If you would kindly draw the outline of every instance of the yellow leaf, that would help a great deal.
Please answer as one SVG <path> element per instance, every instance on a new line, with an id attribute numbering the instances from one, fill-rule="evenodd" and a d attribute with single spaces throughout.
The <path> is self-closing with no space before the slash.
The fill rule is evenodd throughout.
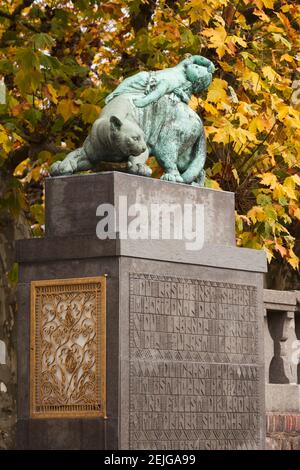
<path id="1" fill-rule="evenodd" d="M 287 31 L 288 35 L 292 40 L 297 38 L 297 32 L 292 26 L 288 17 L 281 12 L 275 14 L 280 18 L 280 19 L 282 23 L 285 27 Z"/>
<path id="2" fill-rule="evenodd" d="M 216 103 L 220 101 L 226 101 L 227 97 L 227 94 L 225 90 L 228 86 L 227 82 L 221 79 L 217 78 L 215 78 L 211 84 L 208 90 L 207 101 L 211 102 Z"/>
<path id="3" fill-rule="evenodd" d="M 218 62 L 220 66 L 221 66 L 223 70 L 227 72 L 231 72 L 233 71 L 233 67 L 226 62 L 218 61 L 220 62 Z"/>
<path id="4" fill-rule="evenodd" d="M 262 21 L 269 22 L 271 21 L 269 17 L 267 16 L 263 10 L 255 9 L 253 12 L 253 14 L 259 17 Z"/>
<path id="5" fill-rule="evenodd" d="M 256 135 L 249 131 L 240 127 L 238 128 L 232 128 L 231 133 L 231 137 L 235 142 L 239 142 L 243 144 L 243 145 L 248 143 L 249 141 L 251 142 L 258 143 L 260 142 L 256 139 Z"/>
<path id="6" fill-rule="evenodd" d="M 238 112 L 252 116 L 257 115 L 257 114 L 256 110 L 255 112 L 251 105 L 245 102 L 241 101 L 239 103 L 238 109 L 237 107 Z"/>
<path id="7" fill-rule="evenodd" d="M 264 246 L 263 249 L 265 252 L 266 253 L 268 262 L 270 263 L 272 259 L 274 256 L 274 255 L 271 250 Z"/>
<path id="8" fill-rule="evenodd" d="M 284 123 L 286 126 L 287 127 L 294 129 L 300 129 L 300 120 L 297 118 L 293 118 L 289 116 L 288 115 L 285 119 Z"/>
<path id="9" fill-rule="evenodd" d="M 220 25 L 216 28 L 207 28 L 202 31 L 202 35 L 203 35 L 209 38 L 209 43 L 208 47 L 211 48 L 215 48 L 218 55 L 220 59 L 225 55 L 226 49 L 225 41 L 227 37 L 227 33 L 224 27 Z"/>
<path id="10" fill-rule="evenodd" d="M 262 132 L 265 128 L 265 122 L 262 116 L 260 115 L 259 115 L 252 120 L 249 127 L 249 131 L 255 134 L 257 131 Z"/>
<path id="11" fill-rule="evenodd" d="M 261 178 L 261 184 L 268 186 L 270 186 L 271 189 L 273 189 L 276 187 L 277 181 L 277 177 L 272 173 L 268 172 L 258 176 Z"/>
<path id="12" fill-rule="evenodd" d="M 221 143 L 225 145 L 229 143 L 230 138 L 230 134 L 228 133 L 227 129 L 222 129 L 220 128 L 215 134 L 212 140 L 217 143 Z"/>
<path id="13" fill-rule="evenodd" d="M 211 114 L 215 116 L 217 116 L 219 114 L 217 110 L 214 106 L 209 103 L 205 101 L 203 104 L 203 106 L 206 112 Z"/>
<path id="14" fill-rule="evenodd" d="M 57 98 L 57 93 L 55 89 L 51 84 L 47 84 L 47 89 L 51 97 L 53 102 L 54 102 L 56 105 L 58 101 Z"/>
<path id="15" fill-rule="evenodd" d="M 289 113 L 289 106 L 286 105 L 282 103 L 277 106 L 278 116 L 278 118 L 280 121 L 284 119 Z"/>
<path id="16" fill-rule="evenodd" d="M 295 183 L 300 186 L 300 176 L 297 174 L 295 174 L 291 177 Z"/>
<path id="17" fill-rule="evenodd" d="M 23 161 L 16 167 L 14 172 L 14 176 L 18 177 L 22 177 L 25 170 L 29 165 L 30 163 L 30 159 L 28 158 Z"/>
<path id="18" fill-rule="evenodd" d="M 57 112 L 63 117 L 64 121 L 66 121 L 71 117 L 78 112 L 78 108 L 72 100 L 68 99 L 65 99 L 61 100 L 57 108 Z"/>
<path id="19" fill-rule="evenodd" d="M 246 124 L 248 124 L 248 122 L 249 122 L 247 117 L 240 113 L 236 113 L 236 116 L 239 118 L 240 122 L 240 126 L 242 126 Z M 254 132 L 251 129 L 249 130 L 252 132 Z"/>
<path id="20" fill-rule="evenodd" d="M 283 188 L 284 192 L 290 199 L 297 200 L 297 195 L 294 189 L 288 186 L 284 186 Z"/>
<path id="21" fill-rule="evenodd" d="M 191 98 L 191 99 L 188 104 L 189 104 L 189 105 L 195 112 L 198 109 L 199 105 L 199 99 L 195 96 L 193 95 Z"/>
<path id="22" fill-rule="evenodd" d="M 277 74 L 270 66 L 266 66 L 262 68 L 262 72 L 264 76 L 264 77 L 268 78 L 268 79 L 271 83 L 275 81 L 275 79 L 279 79 L 281 78 L 279 74 Z"/>
<path id="23" fill-rule="evenodd" d="M 238 184 L 240 183 L 240 179 L 236 169 L 234 169 L 236 168 L 232 169 L 232 174 L 233 172 L 234 177 Z"/>
<path id="24" fill-rule="evenodd" d="M 231 38 L 231 40 L 235 43 L 236 43 L 245 48 L 246 46 L 247 48 L 247 42 L 242 38 L 238 36 L 234 35 L 229 37 Z"/>
<path id="25" fill-rule="evenodd" d="M 299 259 L 296 255 L 292 250 L 289 250 L 289 253 L 290 257 L 288 258 L 287 259 L 288 262 L 295 270 L 299 268 Z"/>
<path id="26" fill-rule="evenodd" d="M 83 121 L 86 123 L 92 123 L 98 118 L 100 111 L 101 110 L 99 106 L 92 104 L 82 104 L 80 110 L 82 114 Z"/>
<path id="27" fill-rule="evenodd" d="M 11 143 L 9 137 L 5 128 L 0 123 L 0 147 L 1 149 L 1 145 L 6 153 L 7 153 L 10 151 L 11 147 Z"/>
<path id="28" fill-rule="evenodd" d="M 299 221 L 300 219 L 300 208 L 297 208 L 294 213 L 294 217 L 296 217 Z"/>
<path id="29" fill-rule="evenodd" d="M 205 187 L 211 188 L 214 189 L 220 190 L 222 189 L 217 181 L 207 178 L 206 177 L 205 183 Z"/>
<path id="30" fill-rule="evenodd" d="M 262 0 L 263 3 L 266 8 L 273 9 L 274 7 L 274 0 Z"/>
<path id="31" fill-rule="evenodd" d="M 273 191 L 273 198 L 276 200 L 281 200 L 279 199 L 284 198 L 285 194 L 283 188 L 284 187 L 280 184 L 277 184 Z"/>
<path id="32" fill-rule="evenodd" d="M 292 61 L 293 63 L 294 58 L 288 54 L 283 54 L 280 59 L 280 61 L 283 61 L 284 60 L 291 63 Z"/>
<path id="33" fill-rule="evenodd" d="M 252 223 L 256 223 L 257 221 L 262 222 L 260 221 L 265 221 L 267 217 L 265 213 L 263 208 L 260 206 L 254 206 L 253 208 L 248 211 L 247 216 L 252 222 Z"/>
<path id="34" fill-rule="evenodd" d="M 254 72 L 247 68 L 245 68 L 243 73 L 242 76 L 242 82 L 245 89 L 251 89 L 256 92 L 259 92 L 261 89 L 261 80 L 259 75 L 255 72 Z"/>
<path id="35" fill-rule="evenodd" d="M 295 181 L 293 177 L 294 176 L 285 178 L 283 185 L 284 189 L 288 188 L 295 189 Z"/>

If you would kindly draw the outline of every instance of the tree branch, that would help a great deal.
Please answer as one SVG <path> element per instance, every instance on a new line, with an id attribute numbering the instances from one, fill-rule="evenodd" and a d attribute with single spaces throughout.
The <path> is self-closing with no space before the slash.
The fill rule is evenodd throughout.
<path id="1" fill-rule="evenodd" d="M 9 153 L 8 157 L 5 164 L 5 170 L 9 173 L 13 173 L 16 167 L 23 161 L 27 158 L 30 150 L 30 146 L 29 145 L 25 145 Z"/>
<path id="2" fill-rule="evenodd" d="M 0 17 L 3 17 L 13 21 L 15 21 L 17 16 L 26 8 L 30 6 L 35 1 L 33 0 L 23 0 L 23 2 L 15 8 L 15 9 L 12 14 L 7 13 L 0 10 Z"/>
<path id="3" fill-rule="evenodd" d="M 69 149 L 59 147 L 52 142 L 45 141 L 35 145 L 30 145 L 26 144 L 13 151 L 10 152 L 4 166 L 5 172 L 9 174 L 12 174 L 18 165 L 27 158 L 31 158 L 33 159 L 42 151 L 48 151 L 54 154 L 64 151 L 68 151 Z"/>
<path id="4" fill-rule="evenodd" d="M 155 11 L 157 4 L 157 0 L 148 0 L 147 2 L 143 3 L 140 4 L 138 13 L 134 14 L 131 15 L 131 23 L 133 28 L 136 34 L 140 29 L 145 28 L 147 28 Z"/>

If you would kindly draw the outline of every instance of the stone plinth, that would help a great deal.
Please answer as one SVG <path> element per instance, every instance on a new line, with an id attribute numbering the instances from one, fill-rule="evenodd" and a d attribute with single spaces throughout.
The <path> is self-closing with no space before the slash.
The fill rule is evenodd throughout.
<path id="1" fill-rule="evenodd" d="M 22 241 L 18 243 L 19 277 L 18 448 L 45 449 L 257 449 L 264 447 L 265 435 L 262 278 L 266 268 L 265 255 L 260 251 L 236 248 L 234 236 L 234 195 L 230 193 L 193 187 L 114 172 L 102 174 L 54 178 L 46 180 L 46 238 Z M 113 239 L 99 240 L 96 235 L 97 207 L 102 203 L 113 204 L 117 210 L 124 197 L 129 206 L 134 203 L 149 206 L 153 204 L 204 205 L 204 247 L 195 251 L 187 249 L 186 240 L 140 240 L 124 239 L 120 226 L 113 227 L 117 235 Z"/>

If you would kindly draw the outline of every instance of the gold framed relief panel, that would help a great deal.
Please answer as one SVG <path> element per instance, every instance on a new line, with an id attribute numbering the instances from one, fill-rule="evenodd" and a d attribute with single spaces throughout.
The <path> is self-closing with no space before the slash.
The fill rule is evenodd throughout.
<path id="1" fill-rule="evenodd" d="M 106 413 L 106 276 L 95 277 L 36 281 L 31 282 L 30 363 L 30 414 L 32 418 L 83 417 L 105 417 Z"/>

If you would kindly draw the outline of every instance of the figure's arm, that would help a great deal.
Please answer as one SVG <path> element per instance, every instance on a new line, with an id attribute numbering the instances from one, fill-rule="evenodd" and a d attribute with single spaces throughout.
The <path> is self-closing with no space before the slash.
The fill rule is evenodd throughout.
<path id="1" fill-rule="evenodd" d="M 181 101 L 187 104 L 190 101 L 191 97 L 191 93 L 190 93 L 186 90 L 184 90 L 180 88 L 175 88 L 173 92 Z"/>
<path id="2" fill-rule="evenodd" d="M 114 98 L 124 93 L 139 92 L 142 94 L 146 86 L 146 82 L 148 74 L 147 72 L 140 72 L 136 74 L 125 79 L 119 84 L 115 90 L 106 97 L 105 102 L 107 104 Z"/>
<path id="3" fill-rule="evenodd" d="M 147 95 L 145 97 L 134 100 L 134 104 L 138 107 L 142 108 L 147 106 L 153 102 L 154 102 L 158 100 L 163 96 L 169 92 L 168 87 L 168 81 L 166 80 L 162 80 L 157 86 L 154 90 Z"/>
<path id="4" fill-rule="evenodd" d="M 206 67 L 207 67 L 209 72 L 212 73 L 214 73 L 215 69 L 215 67 L 213 63 L 208 59 L 202 56 L 198 55 L 194 55 L 187 59 L 188 61 L 189 59 L 190 63 L 191 63 Z"/>

